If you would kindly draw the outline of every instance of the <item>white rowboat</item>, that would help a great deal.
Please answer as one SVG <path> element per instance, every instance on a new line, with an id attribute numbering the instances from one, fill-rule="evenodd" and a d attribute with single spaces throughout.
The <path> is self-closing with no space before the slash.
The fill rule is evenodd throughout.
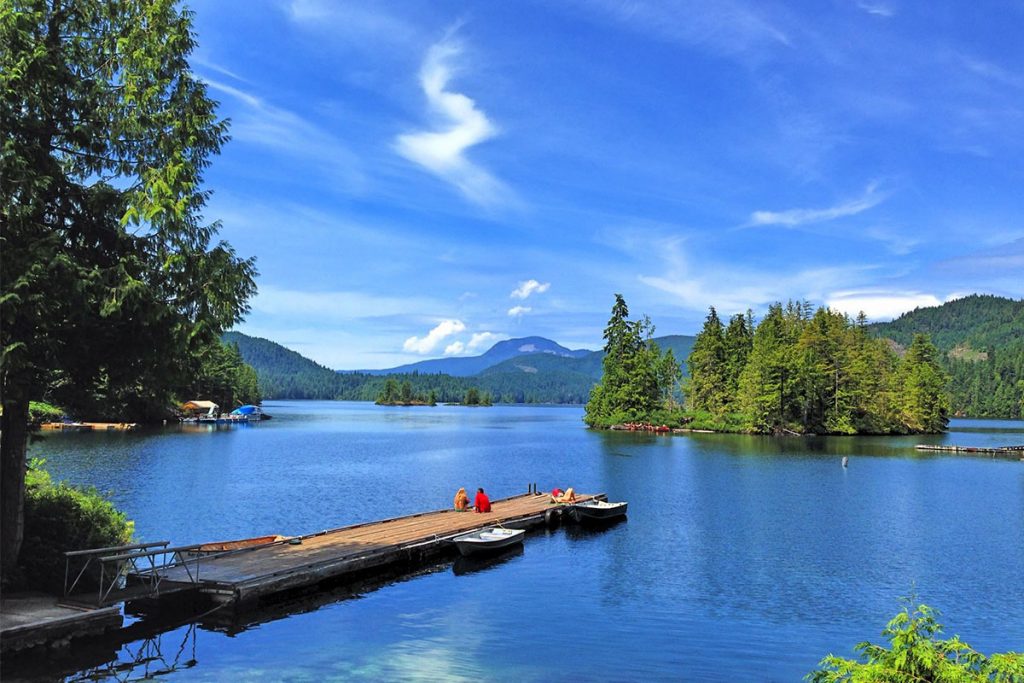
<path id="1" fill-rule="evenodd" d="M 521 529 L 508 529 L 496 527 L 486 527 L 481 529 L 457 536 L 452 539 L 463 556 L 479 554 L 507 547 L 522 542 L 525 532 Z"/>

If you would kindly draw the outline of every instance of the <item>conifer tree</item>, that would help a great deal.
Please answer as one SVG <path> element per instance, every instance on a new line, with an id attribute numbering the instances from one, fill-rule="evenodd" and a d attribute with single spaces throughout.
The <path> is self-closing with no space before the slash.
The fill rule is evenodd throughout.
<path id="1" fill-rule="evenodd" d="M 709 412 L 719 414 L 727 403 L 727 369 L 722 325 L 714 307 L 711 306 L 700 333 L 696 336 L 692 350 L 687 361 L 690 377 L 687 387 L 687 396 L 689 407 L 693 410 Z"/>
<path id="2" fill-rule="evenodd" d="M 938 351 L 925 334 L 916 334 L 900 365 L 898 376 L 898 382 L 900 393 L 900 416 L 907 429 L 914 432 L 936 432 L 944 430 L 948 422 L 949 403 L 946 388 L 949 380 L 948 376 L 938 363 Z"/>

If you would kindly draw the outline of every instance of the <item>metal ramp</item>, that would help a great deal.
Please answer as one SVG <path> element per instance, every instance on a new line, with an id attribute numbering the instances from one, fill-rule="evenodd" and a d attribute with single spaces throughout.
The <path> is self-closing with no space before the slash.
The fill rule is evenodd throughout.
<path id="1" fill-rule="evenodd" d="M 198 589 L 200 557 L 189 554 L 196 550 L 197 545 L 170 547 L 168 540 L 136 544 L 66 552 L 64 592 L 60 603 L 75 606 L 102 607 L 133 600 L 154 598 L 173 593 Z M 88 569 L 99 567 L 98 585 L 95 591 L 84 590 Z M 165 574 L 172 569 L 176 569 L 174 581 L 167 579 Z"/>

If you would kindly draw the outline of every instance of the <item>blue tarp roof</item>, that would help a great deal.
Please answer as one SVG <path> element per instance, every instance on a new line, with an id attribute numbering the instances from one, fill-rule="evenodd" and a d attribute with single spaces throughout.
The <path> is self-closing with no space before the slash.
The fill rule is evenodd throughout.
<path id="1" fill-rule="evenodd" d="M 256 406 L 252 405 L 244 405 L 232 411 L 232 414 L 243 415 L 249 415 L 255 413 L 260 409 Z"/>

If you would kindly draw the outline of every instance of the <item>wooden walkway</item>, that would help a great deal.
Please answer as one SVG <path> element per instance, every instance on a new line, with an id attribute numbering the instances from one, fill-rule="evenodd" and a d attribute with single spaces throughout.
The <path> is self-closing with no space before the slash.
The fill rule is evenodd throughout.
<path id="1" fill-rule="evenodd" d="M 529 528 L 545 524 L 547 510 L 558 509 L 547 494 L 525 494 L 493 502 L 491 513 L 459 512 L 452 510 L 434 511 L 325 531 L 300 537 L 302 544 L 293 544 L 286 540 L 210 556 L 193 564 L 193 571 L 198 570 L 198 589 L 217 600 L 227 602 L 245 602 L 283 591 L 315 585 L 320 582 L 390 565 L 406 564 L 416 566 L 449 553 L 453 550 L 452 536 L 486 526 L 500 524 L 515 528 Z M 187 581 L 184 568 L 172 568 L 162 573 L 165 581 Z M 593 498 L 605 498 L 603 494 L 576 494 L 579 502 Z"/>
<path id="2" fill-rule="evenodd" d="M 89 635 L 120 627 L 122 623 L 120 607 L 92 608 L 76 608 L 61 604 L 58 597 L 39 593 L 6 594 L 0 601 L 0 652 L 5 653 L 44 644 L 54 644 L 82 635 Z"/>

